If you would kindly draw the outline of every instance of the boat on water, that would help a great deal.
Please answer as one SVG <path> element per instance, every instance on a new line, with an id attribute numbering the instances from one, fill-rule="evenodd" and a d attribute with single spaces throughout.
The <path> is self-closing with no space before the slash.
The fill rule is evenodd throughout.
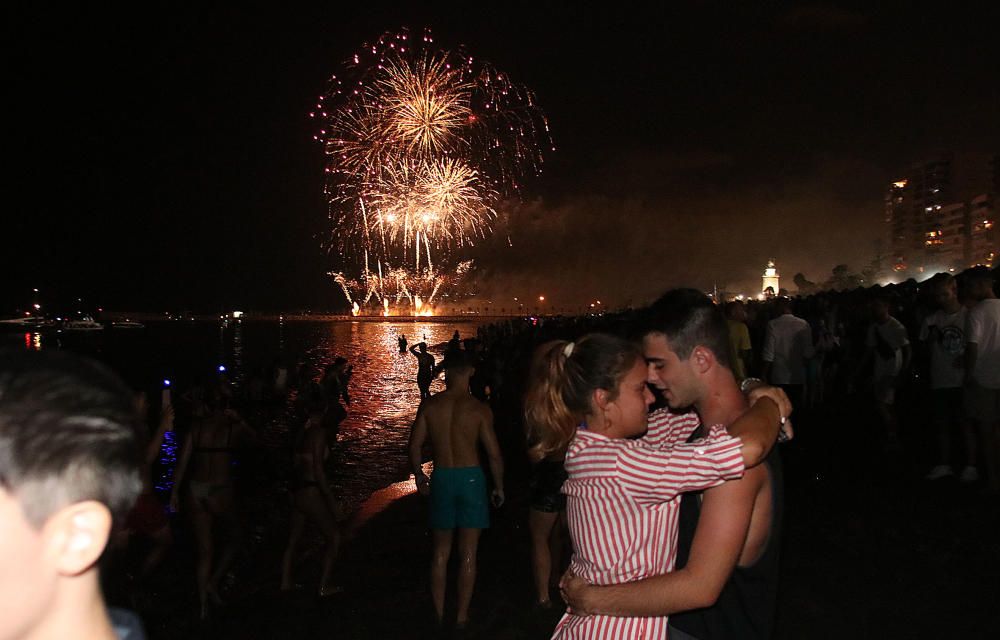
<path id="1" fill-rule="evenodd" d="M 121 321 L 113 321 L 111 325 L 112 329 L 122 329 L 127 330 L 144 329 L 145 325 L 139 322 L 128 320 L 130 319 L 126 319 Z"/>
<path id="2" fill-rule="evenodd" d="M 93 318 L 89 316 L 85 316 L 78 320 L 69 320 L 63 323 L 62 331 L 81 332 L 100 331 L 104 329 L 104 325 L 93 320 Z"/>
<path id="3" fill-rule="evenodd" d="M 52 328 L 56 326 L 53 321 L 41 317 L 33 316 L 23 317 L 0 319 L 0 329 L 16 331 L 38 331 Z"/>

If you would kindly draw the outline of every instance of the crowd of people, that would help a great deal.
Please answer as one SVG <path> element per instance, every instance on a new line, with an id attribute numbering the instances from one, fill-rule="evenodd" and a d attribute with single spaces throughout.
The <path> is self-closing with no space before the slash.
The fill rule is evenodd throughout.
<path id="1" fill-rule="evenodd" d="M 931 483 L 955 475 L 963 483 L 995 492 L 1000 488 L 1000 312 L 994 272 L 980 269 L 892 286 L 718 305 L 691 289 L 670 292 L 647 309 L 568 318 L 518 318 L 481 326 L 475 337 L 456 334 L 443 346 L 398 341 L 401 358 L 412 353 L 419 401 L 408 451 L 416 489 L 427 497 L 432 541 L 429 588 L 436 623 L 462 634 L 470 623 L 479 535 L 513 492 L 525 493 L 532 552 L 532 598 L 541 612 L 563 600 L 569 607 L 552 632 L 556 638 L 663 638 L 767 638 L 773 627 L 783 509 L 782 447 L 809 451 L 816 437 L 813 415 L 846 398 L 866 397 L 881 429 L 870 435 L 888 454 L 913 458 Z M 299 417 L 285 444 L 291 516 L 279 573 L 281 590 L 295 590 L 296 557 L 306 525 L 313 522 L 325 539 L 316 592 L 324 598 L 344 589 L 335 572 L 347 513 L 329 485 L 328 455 L 351 403 L 351 366 L 340 357 L 320 374 L 303 365 L 292 372 L 282 365 L 251 379 L 238 399 L 223 375 L 172 403 L 165 394 L 159 415 L 143 424 L 138 417 L 149 405 L 104 368 L 64 353 L 6 356 L 0 364 L 0 496 L 2 511 L 0 599 L 19 604 L 0 623 L 4 639 L 43 629 L 93 629 L 93 637 L 142 637 L 137 620 L 116 609 L 110 618 L 102 611 L 97 565 L 107 543 L 124 549 L 141 540 L 144 552 L 126 569 L 136 582 L 158 570 L 172 543 L 170 521 L 153 488 L 151 468 L 176 420 L 186 423 L 168 505 L 189 524 L 196 543 L 195 584 L 201 617 L 223 602 L 221 583 L 230 571 L 241 528 L 232 463 L 235 451 L 260 444 L 261 435 L 239 414 L 240 404 L 289 398 Z M 446 622 L 447 565 L 456 544 L 458 561 L 456 618 Z M 444 372 L 446 390 L 432 394 L 432 382 Z M 792 444 L 775 445 L 791 433 L 789 415 L 795 424 Z M 822 450 L 811 448 L 812 463 L 821 465 Z"/>

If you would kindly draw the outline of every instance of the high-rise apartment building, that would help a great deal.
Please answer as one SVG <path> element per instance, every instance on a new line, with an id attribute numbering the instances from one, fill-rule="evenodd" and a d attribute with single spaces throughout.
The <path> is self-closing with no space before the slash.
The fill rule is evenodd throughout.
<path id="1" fill-rule="evenodd" d="M 893 267 L 896 271 L 915 276 L 921 273 L 963 269 L 976 264 L 994 265 L 997 260 L 996 195 L 1000 190 L 1000 154 L 956 153 L 913 165 L 905 175 L 889 185 L 885 197 L 885 218 Z"/>
<path id="2" fill-rule="evenodd" d="M 997 227 L 997 192 L 990 194 L 983 194 L 974 198 L 970 203 L 970 210 L 969 214 L 970 224 L 969 250 L 967 264 L 982 264 L 992 267 L 1000 262 L 1000 231 Z"/>

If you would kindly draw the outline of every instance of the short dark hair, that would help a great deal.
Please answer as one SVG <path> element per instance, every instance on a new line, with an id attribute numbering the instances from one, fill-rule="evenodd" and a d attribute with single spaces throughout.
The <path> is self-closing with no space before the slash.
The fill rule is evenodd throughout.
<path id="1" fill-rule="evenodd" d="M 965 273 L 967 282 L 971 285 L 985 285 L 994 286 L 995 283 L 993 274 L 987 267 L 981 266 L 976 266 Z"/>
<path id="2" fill-rule="evenodd" d="M 650 306 L 645 315 L 645 321 L 641 324 L 643 335 L 657 333 L 665 335 L 674 353 L 682 360 L 689 358 L 694 348 L 699 345 L 706 347 L 712 352 L 719 363 L 728 368 L 730 367 L 728 323 L 721 309 L 705 294 L 693 289 L 680 288 L 668 291 Z"/>
<path id="3" fill-rule="evenodd" d="M 793 311 L 792 302 L 790 298 L 786 296 L 780 296 L 776 298 L 774 303 L 776 311 L 780 314 L 787 312 L 791 313 Z"/>
<path id="4" fill-rule="evenodd" d="M 116 519 L 123 517 L 132 506 L 141 488 L 139 473 L 140 450 L 139 421 L 130 390 L 120 378 L 103 365 L 79 356 L 57 352 L 0 351 L 0 487 L 16 496 L 30 522 L 40 527 L 49 516 L 64 506 L 86 500 L 95 500 L 105 505 Z"/>
<path id="5" fill-rule="evenodd" d="M 458 373 L 475 370 L 475 362 L 468 356 L 464 353 L 460 352 L 456 352 L 448 355 L 442 363 L 442 368 L 448 373 L 458 374 Z"/>
<path id="6" fill-rule="evenodd" d="M 930 287 L 932 291 L 942 290 L 948 287 L 956 284 L 955 278 L 950 273 L 937 273 L 929 280 Z"/>

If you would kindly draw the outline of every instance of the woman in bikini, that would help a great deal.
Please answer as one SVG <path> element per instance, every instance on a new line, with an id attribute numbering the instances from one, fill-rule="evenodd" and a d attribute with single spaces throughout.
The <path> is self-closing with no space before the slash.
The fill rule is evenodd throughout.
<path id="1" fill-rule="evenodd" d="M 326 404 L 321 394 L 315 394 L 309 400 L 307 421 L 303 429 L 296 437 L 293 450 L 292 511 L 289 540 L 283 557 L 281 589 L 285 591 L 293 589 L 292 570 L 296 546 L 303 532 L 307 520 L 317 523 L 327 542 L 323 558 L 318 594 L 322 597 L 341 592 L 342 588 L 330 584 L 332 569 L 339 547 L 341 534 L 338 522 L 339 506 L 330 489 L 323 464 L 329 456 L 327 433 L 323 426 Z"/>
<path id="2" fill-rule="evenodd" d="M 196 413 L 196 419 L 191 432 L 184 445 L 175 475 L 171 499 L 171 509 L 179 512 L 181 489 L 187 479 L 185 506 L 189 511 L 197 544 L 198 555 L 196 573 L 202 618 L 206 617 L 209 597 L 218 605 L 221 601 L 218 594 L 218 584 L 233 559 L 239 524 L 235 501 L 232 471 L 233 454 L 238 446 L 256 440 L 256 435 L 234 411 L 228 408 L 227 397 L 220 385 L 213 385 L 206 390 L 203 405 Z M 216 563 L 214 533 L 220 529 L 222 544 Z"/>

